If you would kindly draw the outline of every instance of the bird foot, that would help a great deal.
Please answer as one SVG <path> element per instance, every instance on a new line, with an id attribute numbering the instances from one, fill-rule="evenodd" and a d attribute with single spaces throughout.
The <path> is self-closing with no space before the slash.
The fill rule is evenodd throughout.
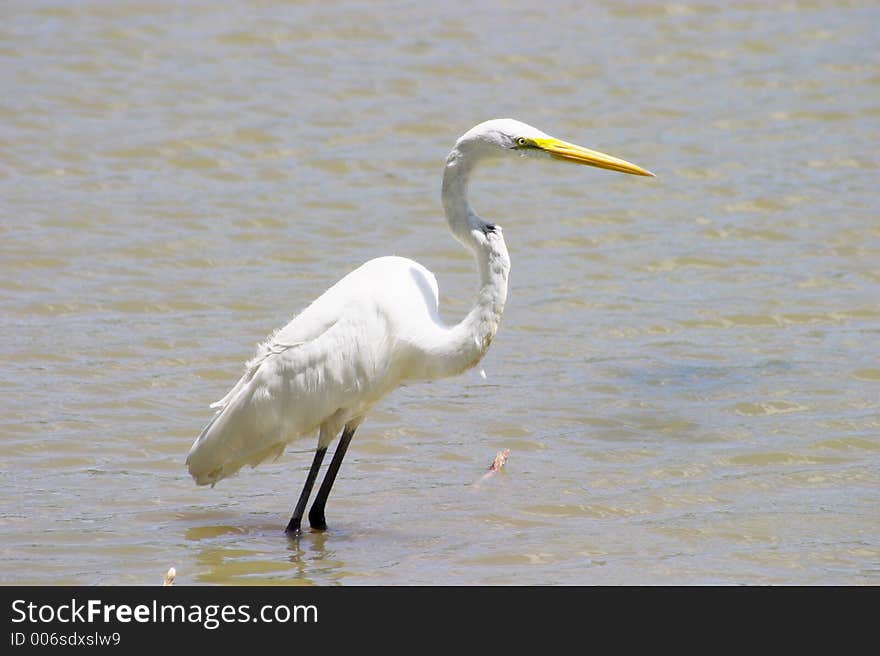
<path id="1" fill-rule="evenodd" d="M 310 512 L 309 517 L 309 522 L 312 529 L 320 531 L 324 531 L 328 528 L 323 514 L 318 515 L 318 514 L 313 515 Z"/>

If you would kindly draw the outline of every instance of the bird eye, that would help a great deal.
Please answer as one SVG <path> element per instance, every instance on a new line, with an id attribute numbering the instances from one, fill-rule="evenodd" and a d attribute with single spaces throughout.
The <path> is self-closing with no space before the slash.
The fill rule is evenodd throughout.
<path id="1" fill-rule="evenodd" d="M 522 137 L 520 137 L 516 139 L 516 144 L 521 147 L 526 146 L 528 142 L 526 138 Z"/>

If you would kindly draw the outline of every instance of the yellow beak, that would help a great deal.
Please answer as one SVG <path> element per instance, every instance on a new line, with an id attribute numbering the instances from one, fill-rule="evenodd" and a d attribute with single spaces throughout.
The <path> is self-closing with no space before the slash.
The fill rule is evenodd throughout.
<path id="1" fill-rule="evenodd" d="M 542 138 L 533 140 L 537 147 L 549 153 L 554 158 L 635 175 L 655 177 L 653 173 L 627 161 L 596 151 L 556 139 L 552 138 Z"/>

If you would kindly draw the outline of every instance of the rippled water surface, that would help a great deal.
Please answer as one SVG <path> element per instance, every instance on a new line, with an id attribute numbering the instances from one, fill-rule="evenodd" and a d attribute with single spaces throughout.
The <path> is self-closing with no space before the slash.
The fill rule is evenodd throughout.
<path id="1" fill-rule="evenodd" d="M 479 584 L 880 583 L 880 229 L 877 145 L 880 141 L 880 10 L 871 2 L 498 2 L 470 3 L 264 2 L 236 3 L 92 0 L 69 2 L 7 0 L 0 8 L 0 515 L 0 584 L 159 584 L 171 564 L 183 584 Z M 477 172 L 472 200 L 483 215 L 503 225 L 513 263 L 508 307 L 498 337 L 480 367 L 457 379 L 407 386 L 388 397 L 359 429 L 328 505 L 329 531 L 290 542 L 282 532 L 311 461 L 312 440 L 294 443 L 280 459 L 206 489 L 195 487 L 183 464 L 189 446 L 260 341 L 346 272 L 373 256 L 394 253 L 416 258 L 438 274 L 444 318 L 461 319 L 474 299 L 473 261 L 447 233 L 438 198 L 443 159 L 456 138 L 478 121 L 511 115 L 567 140 L 625 157 L 658 173 L 654 181 L 579 167 L 510 160 Z M 497 451 L 507 448 L 511 456 L 503 471 L 477 484 Z"/>

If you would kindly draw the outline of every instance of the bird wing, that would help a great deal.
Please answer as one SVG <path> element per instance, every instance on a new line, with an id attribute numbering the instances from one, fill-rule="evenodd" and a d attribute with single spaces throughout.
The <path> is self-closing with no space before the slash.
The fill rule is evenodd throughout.
<path id="1" fill-rule="evenodd" d="M 303 341 L 287 344 L 277 343 L 270 339 L 259 346 L 257 355 L 247 363 L 245 372 L 229 392 L 221 399 L 209 405 L 209 407 L 221 410 L 240 392 L 241 388 L 251 380 L 261 364 L 269 357 L 273 355 L 277 355 L 288 349 L 308 343 Z"/>
<path id="2" fill-rule="evenodd" d="M 346 277 L 329 289 L 283 327 L 277 330 L 265 341 L 258 345 L 255 355 L 246 365 L 244 374 L 228 393 L 221 399 L 211 404 L 210 408 L 223 409 L 253 377 L 267 358 L 281 354 L 287 350 L 301 346 L 319 338 L 335 325 L 341 316 L 340 309 L 348 305 L 345 286 Z"/>
<path id="3" fill-rule="evenodd" d="M 333 436 L 346 420 L 360 416 L 376 401 L 412 374 L 413 339 L 422 323 L 437 323 L 438 290 L 435 278 L 427 269 L 408 259 L 388 256 L 371 260 L 341 279 L 286 325 L 257 347 L 257 354 L 247 363 L 244 374 L 224 397 L 212 405 L 218 411 L 194 443 L 187 458 L 188 469 L 199 484 L 211 484 L 238 471 L 245 464 L 255 465 L 270 457 L 281 455 L 286 445 L 295 438 L 315 431 L 323 424 Z"/>
<path id="4" fill-rule="evenodd" d="M 310 340 L 288 343 L 276 339 L 282 330 L 259 347 L 256 357 L 249 362 L 245 374 L 225 397 L 215 404 L 219 409 L 193 445 L 187 458 L 188 469 L 198 484 L 212 484 L 234 473 L 246 464 L 254 466 L 270 457 L 280 455 L 288 443 L 297 437 L 315 431 L 319 426 L 342 410 L 341 417 L 349 416 L 370 399 L 374 391 L 380 387 L 391 356 L 392 341 L 381 313 L 368 299 L 351 301 L 341 311 L 337 308 L 336 320 L 319 335 Z"/>

